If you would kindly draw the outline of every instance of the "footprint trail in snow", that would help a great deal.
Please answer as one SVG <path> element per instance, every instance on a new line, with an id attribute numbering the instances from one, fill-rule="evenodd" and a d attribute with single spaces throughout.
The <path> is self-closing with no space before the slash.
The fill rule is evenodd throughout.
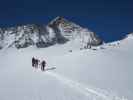
<path id="1" fill-rule="evenodd" d="M 46 72 L 47 74 L 55 78 L 62 83 L 70 87 L 75 89 L 81 93 L 89 98 L 91 98 L 95 100 L 98 100 L 96 99 L 101 100 L 126 100 L 128 99 L 117 97 L 119 96 L 112 95 L 108 93 L 107 94 L 107 90 L 106 93 L 102 93 L 104 92 L 101 90 L 99 91 L 94 88 L 86 86 L 86 85 L 80 83 L 67 78 L 60 75 L 56 73 L 52 72 Z"/>

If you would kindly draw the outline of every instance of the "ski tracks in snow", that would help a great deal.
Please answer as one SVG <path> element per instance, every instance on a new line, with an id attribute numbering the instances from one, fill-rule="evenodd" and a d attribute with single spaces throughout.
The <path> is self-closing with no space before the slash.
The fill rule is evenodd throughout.
<path id="1" fill-rule="evenodd" d="M 92 100 L 128 100 L 123 97 L 124 98 L 117 97 L 119 96 L 112 95 L 106 92 L 107 93 L 103 93 L 101 90 L 101 92 L 97 90 L 94 88 L 92 88 L 80 83 L 67 78 L 62 76 L 57 73 L 51 72 L 46 72 L 47 74 L 55 78 L 62 83 L 72 88 L 77 90 L 79 92 L 86 96 Z"/>

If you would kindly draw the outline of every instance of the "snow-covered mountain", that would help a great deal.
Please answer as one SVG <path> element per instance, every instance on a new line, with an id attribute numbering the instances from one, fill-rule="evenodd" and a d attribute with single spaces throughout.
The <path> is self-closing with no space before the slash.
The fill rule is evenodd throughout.
<path id="1" fill-rule="evenodd" d="M 59 44 L 63 44 L 67 42 L 67 41 L 76 40 L 81 41 L 82 46 L 86 46 L 86 47 L 90 45 L 96 46 L 101 44 L 102 43 L 102 39 L 99 38 L 95 33 L 76 24 L 65 19 L 61 17 L 58 17 L 53 20 L 47 25 L 43 25 L 31 24 L 18 26 L 14 27 L 6 28 L 0 28 L 0 48 L 7 48 L 12 47 L 21 48 L 25 48 L 31 46 L 35 46 L 41 48 L 50 46 L 58 43 Z"/>
<path id="2" fill-rule="evenodd" d="M 38 25 L 34 24 L 18 26 L 9 28 L 0 28 L 0 47 L 2 50 L 0 50 L 0 100 L 133 100 L 133 65 L 133 33 L 128 34 L 124 39 L 110 43 L 108 43 L 101 45 L 102 41 L 95 33 L 61 17 L 58 17 L 53 20 L 47 25 Z M 32 57 L 39 59 L 39 63 L 38 68 L 32 68 Z M 40 69 L 42 60 L 46 60 L 46 69 L 44 72 Z M 92 46 L 96 46 L 89 49 L 80 49 L 82 48 Z M 52 46 L 48 48 L 42 48 L 47 46 Z M 8 49 L 3 49 L 1 48 L 10 48 Z M 17 48 L 24 48 L 22 49 L 15 49 Z M 43 49 L 37 49 L 41 48 Z"/>
<path id="3" fill-rule="evenodd" d="M 52 21 L 50 22 L 48 26 L 49 26 L 55 30 L 55 33 L 59 33 L 64 37 L 69 40 L 73 40 L 74 39 L 79 38 L 82 42 L 87 44 L 88 43 L 92 45 L 96 46 L 102 43 L 102 40 L 93 32 L 85 28 L 83 28 L 80 26 L 61 17 L 58 17 L 56 18 Z"/>

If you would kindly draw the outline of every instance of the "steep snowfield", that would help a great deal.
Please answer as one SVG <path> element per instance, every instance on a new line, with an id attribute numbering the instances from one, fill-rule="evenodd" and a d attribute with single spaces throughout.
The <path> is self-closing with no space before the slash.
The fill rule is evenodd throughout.
<path id="1" fill-rule="evenodd" d="M 133 51 L 132 53 L 133 47 L 133 36 L 130 36 L 124 40 L 112 43 L 113 44 L 106 44 L 101 47 L 94 48 L 85 50 L 80 50 L 78 46 L 78 41 L 71 41 L 66 44 L 62 45 L 56 45 L 48 48 L 40 49 L 34 47 L 30 47 L 26 49 L 22 49 L 18 50 L 12 48 L 5 50 L 4 49 L 0 51 L 0 100 L 132 100 L 133 98 L 133 76 L 132 78 L 133 72 Z M 31 59 L 33 56 L 41 60 L 44 59 L 47 61 L 47 66 L 48 68 L 52 67 L 56 67 L 56 69 L 43 72 L 39 69 L 32 68 L 31 63 Z"/>

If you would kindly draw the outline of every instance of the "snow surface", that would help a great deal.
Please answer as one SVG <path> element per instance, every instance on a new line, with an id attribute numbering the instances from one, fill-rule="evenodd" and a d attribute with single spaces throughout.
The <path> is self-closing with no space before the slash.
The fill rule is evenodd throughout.
<path id="1" fill-rule="evenodd" d="M 132 78 L 133 72 L 133 51 L 132 53 L 133 47 L 133 36 L 126 37 L 126 39 L 109 44 L 102 45 L 96 48 L 82 50 L 78 47 L 80 42 L 81 41 L 71 41 L 66 44 L 62 45 L 55 45 L 51 47 L 40 49 L 33 47 L 18 50 L 14 48 L 6 49 L 2 49 L 0 52 L 0 100 L 132 100 L 133 98 L 133 76 Z M 56 69 L 43 72 L 39 69 L 34 69 L 31 65 L 31 59 L 33 56 L 41 60 L 45 59 L 47 63 L 47 68 L 56 67 Z"/>

